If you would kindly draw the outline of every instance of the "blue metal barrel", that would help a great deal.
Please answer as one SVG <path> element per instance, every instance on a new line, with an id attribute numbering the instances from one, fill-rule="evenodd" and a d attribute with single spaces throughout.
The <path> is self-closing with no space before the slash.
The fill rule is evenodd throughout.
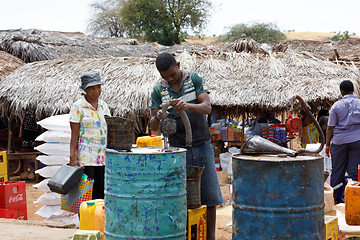
<path id="1" fill-rule="evenodd" d="M 181 149 L 170 152 L 160 152 L 160 148 L 133 148 L 131 152 L 119 152 L 111 150 L 106 150 L 105 175 L 105 239 L 186 239 L 186 234 L 187 211 L 186 192 L 186 149 Z"/>
<path id="2" fill-rule="evenodd" d="M 255 240 L 270 239 L 302 239 L 300 240 L 324 239 L 324 174 L 323 159 L 320 155 L 291 157 L 280 158 L 275 155 L 261 155 L 255 156 L 237 155 L 232 158 L 233 170 L 233 239 L 257 239 Z"/>

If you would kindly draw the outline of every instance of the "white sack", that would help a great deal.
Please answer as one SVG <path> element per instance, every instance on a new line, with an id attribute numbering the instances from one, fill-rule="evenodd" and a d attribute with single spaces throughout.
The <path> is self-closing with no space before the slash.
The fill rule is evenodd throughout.
<path id="1" fill-rule="evenodd" d="M 52 206 L 45 205 L 39 209 L 35 214 L 39 215 L 46 218 L 50 218 L 52 216 L 67 216 L 68 214 L 68 212 L 63 210 L 61 210 L 61 205 L 58 205 Z"/>
<path id="2" fill-rule="evenodd" d="M 221 164 L 222 169 L 227 169 L 228 174 L 231 175 L 232 175 L 232 154 L 228 152 L 224 153 L 219 154 L 220 162 L 220 166 Z"/>
<path id="3" fill-rule="evenodd" d="M 228 152 L 229 152 L 233 155 L 240 154 L 240 149 L 236 147 L 233 147 L 229 148 Z"/>
<path id="4" fill-rule="evenodd" d="M 53 142 L 66 143 L 70 143 L 71 136 L 71 132 L 69 131 L 64 131 L 48 130 L 43 133 L 36 138 L 35 141 Z"/>
<path id="5" fill-rule="evenodd" d="M 61 194 L 60 194 L 53 192 L 46 192 L 37 199 L 34 203 L 38 203 L 44 205 L 51 205 L 49 206 L 60 205 L 61 203 Z"/>
<path id="6" fill-rule="evenodd" d="M 70 127 L 69 118 L 69 114 L 64 114 L 60 115 L 57 115 L 46 118 L 36 123 L 38 124 L 44 128 L 50 130 L 67 131 L 71 131 Z"/>
<path id="7" fill-rule="evenodd" d="M 50 155 L 62 155 L 69 156 L 70 154 L 70 144 L 64 143 L 45 143 L 33 148 L 45 154 Z"/>
<path id="8" fill-rule="evenodd" d="M 68 156 L 60 155 L 39 155 L 36 159 L 40 161 L 46 165 L 63 165 L 69 163 L 70 159 Z"/>
<path id="9" fill-rule="evenodd" d="M 46 178 L 50 178 L 60 169 L 61 165 L 57 166 L 47 166 L 43 168 L 39 169 L 35 171 L 36 174 L 40 174 L 41 176 Z"/>
<path id="10" fill-rule="evenodd" d="M 48 179 L 45 179 L 42 181 L 32 186 L 35 188 L 39 189 L 39 190 L 47 192 L 51 190 L 50 189 L 47 185 L 47 184 L 50 179 L 51 178 L 46 178 Z"/>

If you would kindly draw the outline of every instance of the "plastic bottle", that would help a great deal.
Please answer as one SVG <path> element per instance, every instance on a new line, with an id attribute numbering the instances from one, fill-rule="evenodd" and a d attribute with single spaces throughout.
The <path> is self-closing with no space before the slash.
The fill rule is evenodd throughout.
<path id="1" fill-rule="evenodd" d="M 86 201 L 81 203 L 80 208 L 80 230 L 94 230 L 94 213 L 96 205 L 96 202 L 92 200 L 90 201 Z"/>
<path id="2" fill-rule="evenodd" d="M 360 225 L 360 188 L 359 184 L 347 184 L 345 188 L 345 219 L 347 224 L 350 225 Z"/>
<path id="3" fill-rule="evenodd" d="M 104 234 L 105 225 L 105 216 L 104 218 L 105 213 L 105 209 L 104 202 L 98 202 L 96 205 L 95 209 L 94 218 L 94 230 L 96 230 L 100 231 Z M 104 235 L 102 236 L 102 240 L 104 240 Z"/>
<path id="4" fill-rule="evenodd" d="M 94 199 L 96 200 L 84 201 L 80 206 L 80 230 L 94 230 L 94 224 L 95 220 L 94 219 L 96 206 L 100 205 L 104 205 L 104 200 L 102 199 Z"/>
<path id="5" fill-rule="evenodd" d="M 157 146 L 162 147 L 163 145 L 163 144 L 162 140 L 160 136 L 152 135 L 150 137 L 150 146 L 156 147 Z"/>

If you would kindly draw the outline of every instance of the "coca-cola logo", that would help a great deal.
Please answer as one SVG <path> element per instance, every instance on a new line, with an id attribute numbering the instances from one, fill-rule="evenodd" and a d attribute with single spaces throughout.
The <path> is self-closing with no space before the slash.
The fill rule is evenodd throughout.
<path id="1" fill-rule="evenodd" d="M 16 196 L 10 196 L 9 199 L 9 203 L 14 203 L 20 201 L 24 200 L 23 199 L 23 194 L 19 194 Z"/>

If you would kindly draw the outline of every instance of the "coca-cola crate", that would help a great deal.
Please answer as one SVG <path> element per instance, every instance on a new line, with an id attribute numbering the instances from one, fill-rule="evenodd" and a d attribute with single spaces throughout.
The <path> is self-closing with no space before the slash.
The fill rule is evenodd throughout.
<path id="1" fill-rule="evenodd" d="M 19 206 L 15 209 L 12 209 L 0 208 L 0 218 L 16 219 L 23 220 L 27 220 L 27 209 L 26 204 L 24 204 Z"/>
<path id="2" fill-rule="evenodd" d="M 26 207 L 26 188 L 25 181 L 6 181 L 4 182 L 0 182 L 0 208 L 15 209 L 19 206 L 25 204 Z"/>

